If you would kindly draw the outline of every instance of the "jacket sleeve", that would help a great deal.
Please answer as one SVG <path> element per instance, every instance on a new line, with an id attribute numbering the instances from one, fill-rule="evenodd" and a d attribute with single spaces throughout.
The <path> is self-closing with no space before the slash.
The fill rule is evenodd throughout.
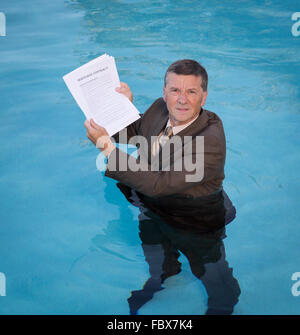
<path id="1" fill-rule="evenodd" d="M 160 108 L 162 104 L 162 98 L 157 98 L 153 103 L 142 115 L 140 112 L 140 118 L 119 132 L 112 136 L 116 143 L 125 143 L 127 144 L 131 138 L 137 135 L 141 135 L 141 126 L 143 121 L 143 117 L 150 113 L 154 109 Z"/>
<path id="2" fill-rule="evenodd" d="M 112 136 L 116 143 L 127 143 L 130 139 L 131 138 L 137 135 L 138 135 L 139 128 L 140 126 L 142 116 L 140 113 L 141 118 L 140 118 L 125 128 L 119 132 Z"/>
<path id="3" fill-rule="evenodd" d="M 132 156 L 129 155 L 117 148 L 112 152 L 108 160 L 107 168 L 105 175 L 122 183 L 149 197 L 158 197 L 183 193 L 189 193 L 188 188 L 205 187 L 205 183 L 217 178 L 222 178 L 224 163 L 224 152 L 220 143 L 216 137 L 210 135 L 210 138 L 205 138 L 204 150 L 196 150 L 193 142 L 193 151 L 186 158 L 181 154 L 177 158 L 175 157 L 173 162 L 168 170 L 151 171 L 151 166 L 146 162 L 142 163 Z M 194 162 L 195 170 L 192 170 L 185 164 L 187 160 Z M 180 160 L 181 170 L 177 170 L 175 162 L 177 162 Z M 130 166 L 138 166 L 139 168 L 135 170 L 131 169 Z"/>

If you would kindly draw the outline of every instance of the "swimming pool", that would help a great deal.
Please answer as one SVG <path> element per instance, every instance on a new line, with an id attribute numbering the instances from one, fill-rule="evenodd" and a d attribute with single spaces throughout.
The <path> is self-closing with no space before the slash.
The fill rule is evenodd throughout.
<path id="1" fill-rule="evenodd" d="M 108 53 L 116 58 L 120 79 L 130 85 L 134 93 L 136 107 L 142 112 L 162 93 L 164 71 L 171 62 L 181 58 L 195 58 L 206 67 L 209 77 L 209 92 L 206 108 L 222 117 L 227 138 L 227 154 L 225 188 L 237 210 L 237 217 L 227 227 L 224 242 L 227 261 L 242 292 L 232 314 L 299 314 L 300 298 L 292 289 L 297 282 L 291 275 L 300 271 L 298 215 L 300 183 L 298 172 L 300 167 L 299 148 L 300 95 L 299 89 L 300 37 L 293 36 L 291 15 L 299 10 L 293 1 L 222 1 L 145 1 L 133 0 L 95 1 L 29 0 L 25 8 L 20 1 L 6 2 L 0 9 L 6 16 L 6 36 L 0 37 L 1 157 L 1 179 L 0 272 L 5 275 L 5 297 L 0 295 L 0 314 L 129 314 L 128 299 L 133 291 L 141 289 L 150 276 L 139 236 L 138 209 L 127 202 L 114 183 L 95 168 L 97 152 L 85 137 L 84 116 L 75 104 L 62 79 L 63 75 L 103 53 Z M 191 273 L 187 259 L 181 254 L 182 269 L 180 273 L 167 279 L 162 290 L 156 292 L 151 300 L 140 308 L 139 314 L 205 314 L 207 306 L 207 293 L 203 284 Z"/>

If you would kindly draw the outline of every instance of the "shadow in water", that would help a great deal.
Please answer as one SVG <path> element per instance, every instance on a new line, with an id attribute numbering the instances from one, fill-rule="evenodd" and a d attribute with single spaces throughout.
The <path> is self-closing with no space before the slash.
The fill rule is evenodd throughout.
<path id="1" fill-rule="evenodd" d="M 226 260 L 225 249 L 223 241 L 225 237 L 225 226 L 235 218 L 235 209 L 224 191 L 203 201 L 202 207 L 198 199 L 199 209 L 197 213 L 187 209 L 194 204 L 188 199 L 178 207 L 175 198 L 164 199 L 154 204 L 152 200 L 147 199 L 142 195 L 137 193 L 126 186 L 119 183 L 117 185 L 129 202 L 140 208 L 139 223 L 139 234 L 144 255 L 149 267 L 149 277 L 141 289 L 133 291 L 128 299 L 130 314 L 136 315 L 141 307 L 153 298 L 154 293 L 164 289 L 163 284 L 166 279 L 177 274 L 181 271 L 181 264 L 178 259 L 181 252 L 188 260 L 192 273 L 204 284 L 208 297 L 206 314 L 232 314 L 234 307 L 237 303 L 241 292 L 237 279 L 233 277 L 233 271 Z M 180 213 L 180 208 L 184 213 Z"/>

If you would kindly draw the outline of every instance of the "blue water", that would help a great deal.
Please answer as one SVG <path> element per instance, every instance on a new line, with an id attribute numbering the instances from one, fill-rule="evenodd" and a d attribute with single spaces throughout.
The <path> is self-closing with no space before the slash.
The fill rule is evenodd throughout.
<path id="1" fill-rule="evenodd" d="M 115 56 L 121 80 L 128 83 L 134 93 L 135 105 L 142 113 L 158 97 L 162 95 L 163 75 L 168 65 L 179 58 L 195 58 L 205 66 L 209 75 L 209 92 L 206 108 L 218 114 L 223 120 L 228 145 L 224 187 L 237 209 L 236 219 L 227 226 L 225 239 L 226 259 L 242 291 L 232 314 L 300 314 L 300 297 L 292 294 L 292 273 L 300 271 L 299 214 L 300 172 L 300 87 L 299 82 L 300 38 L 292 35 L 292 13 L 300 10 L 295 1 L 226 1 L 164 0 L 152 1 L 126 0 L 54 1 L 30 0 L 25 3 L 14 0 L 0 3 L 0 10 L 6 14 L 6 37 L 0 37 L 0 111 L 1 115 L 0 184 L 0 270 L 6 277 L 6 296 L 0 296 L 0 314 L 129 314 L 128 299 L 132 291 L 141 289 L 149 275 L 138 233 L 138 209 L 130 205 L 112 181 L 96 169 L 97 150 L 86 140 L 83 114 L 78 108 L 62 80 L 63 75 L 103 53 Z M 208 294 L 201 282 L 191 273 L 187 259 L 181 254 L 182 271 L 164 282 L 165 289 L 155 293 L 152 299 L 139 309 L 139 314 L 205 314 Z"/>

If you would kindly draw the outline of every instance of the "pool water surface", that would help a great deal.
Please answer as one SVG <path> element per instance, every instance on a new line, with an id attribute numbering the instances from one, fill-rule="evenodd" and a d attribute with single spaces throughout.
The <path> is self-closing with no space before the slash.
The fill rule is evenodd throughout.
<path id="1" fill-rule="evenodd" d="M 216 305 L 233 304 L 233 314 L 300 314 L 300 300 L 295 273 L 300 272 L 299 194 L 300 190 L 300 88 L 299 84 L 300 38 L 292 34 L 292 14 L 300 10 L 293 1 L 204 1 L 79 0 L 27 1 L 26 6 L 19 0 L 1 2 L 0 11 L 6 15 L 6 36 L 0 36 L 1 159 L 0 164 L 0 274 L 0 314 L 129 314 L 131 309 L 137 308 L 139 314 L 206 314 L 212 295 Z M 178 256 L 182 271 L 165 279 L 161 287 L 154 281 L 149 282 L 149 260 L 139 234 L 139 210 L 127 201 L 114 180 L 106 178 L 96 167 L 97 150 L 87 139 L 83 123 L 85 119 L 63 82 L 62 76 L 105 52 L 115 57 L 121 81 L 128 82 L 134 94 L 134 104 L 142 114 L 162 92 L 164 71 L 173 61 L 183 58 L 196 59 L 206 68 L 209 76 L 208 97 L 205 108 L 218 114 L 223 122 L 227 140 L 227 149 L 224 188 L 236 208 L 236 217 L 226 228 L 226 237 L 216 244 L 195 240 L 198 245 L 205 245 L 209 261 L 204 262 L 207 275 L 200 280 L 192 272 L 187 258 L 181 251 Z M 153 295 L 139 307 L 139 291 L 146 286 Z M 162 231 L 169 236 L 177 234 L 163 226 Z M 159 255 L 161 251 L 154 249 L 152 255 Z M 219 285 L 216 278 L 227 280 Z"/>

